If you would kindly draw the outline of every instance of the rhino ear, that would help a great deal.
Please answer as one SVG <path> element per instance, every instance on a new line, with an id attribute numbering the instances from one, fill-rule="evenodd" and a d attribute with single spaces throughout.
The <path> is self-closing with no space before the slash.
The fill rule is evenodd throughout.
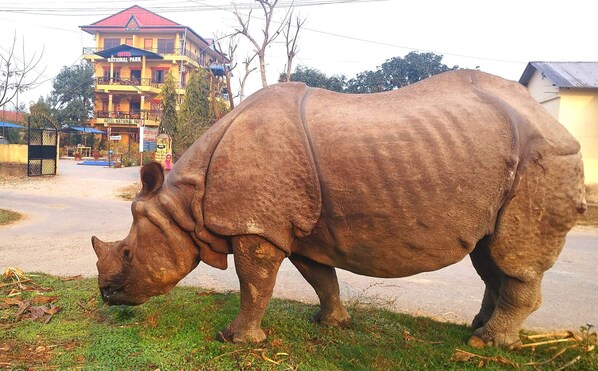
<path id="1" fill-rule="evenodd" d="M 163 183 L 164 179 L 164 174 L 162 166 L 156 162 L 152 162 L 143 166 L 141 170 L 141 174 L 142 188 L 138 196 L 144 196 L 155 192 L 160 189 Z"/>

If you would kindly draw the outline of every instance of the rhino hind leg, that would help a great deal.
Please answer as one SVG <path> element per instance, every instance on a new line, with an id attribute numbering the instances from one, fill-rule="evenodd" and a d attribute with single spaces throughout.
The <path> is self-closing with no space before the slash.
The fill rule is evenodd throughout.
<path id="1" fill-rule="evenodd" d="M 233 249 L 235 265 L 240 284 L 240 312 L 233 322 L 224 328 L 218 333 L 217 338 L 222 341 L 245 342 L 259 343 L 265 340 L 266 336 L 261 327 L 262 318 L 272 295 L 277 273 L 281 263 L 285 257 L 285 253 L 279 248 L 262 238 L 255 236 L 241 236 L 233 238 Z"/>
<path id="2" fill-rule="evenodd" d="M 529 163 L 521 175 L 512 199 L 503 206 L 494 234 L 483 239 L 471 254 L 472 261 L 476 269 L 486 284 L 486 290 L 480 312 L 473 321 L 474 333 L 469 343 L 473 346 L 494 345 L 498 346 L 515 347 L 520 344 L 518 332 L 526 318 L 541 305 L 541 282 L 545 271 L 552 267 L 563 247 L 566 234 L 573 226 L 585 206 L 583 183 L 583 175 L 579 155 L 541 157 Z"/>
<path id="3" fill-rule="evenodd" d="M 314 289 L 320 301 L 320 310 L 312 317 L 312 321 L 327 326 L 336 326 L 345 327 L 350 324 L 350 317 L 340 300 L 340 293 L 338 281 L 334 267 L 321 264 L 302 256 L 296 255 L 291 255 L 289 259 Z"/>
<path id="4" fill-rule="evenodd" d="M 478 314 L 474 318 L 471 326 L 473 330 L 483 327 L 489 320 L 495 310 L 500 291 L 501 281 L 504 276 L 493 261 L 489 253 L 489 238 L 487 237 L 478 242 L 475 249 L 469 254 L 474 267 L 479 275 L 485 283 L 485 290 L 480 310 Z"/>

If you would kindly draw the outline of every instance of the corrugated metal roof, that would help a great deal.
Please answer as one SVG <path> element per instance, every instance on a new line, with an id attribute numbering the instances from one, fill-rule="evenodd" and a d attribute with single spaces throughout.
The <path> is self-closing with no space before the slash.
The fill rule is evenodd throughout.
<path id="1" fill-rule="evenodd" d="M 598 88 L 598 62 L 543 62 L 538 61 L 534 62 L 529 62 L 519 81 L 523 85 L 527 86 L 535 70 L 537 70 L 552 81 L 558 88 Z"/>

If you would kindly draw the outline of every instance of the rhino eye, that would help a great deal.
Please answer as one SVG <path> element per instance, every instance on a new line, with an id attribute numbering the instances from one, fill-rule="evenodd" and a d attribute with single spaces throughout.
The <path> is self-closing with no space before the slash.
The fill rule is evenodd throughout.
<path id="1" fill-rule="evenodd" d="M 124 248 L 123 251 L 123 258 L 128 259 L 130 258 L 131 252 L 129 248 Z"/>

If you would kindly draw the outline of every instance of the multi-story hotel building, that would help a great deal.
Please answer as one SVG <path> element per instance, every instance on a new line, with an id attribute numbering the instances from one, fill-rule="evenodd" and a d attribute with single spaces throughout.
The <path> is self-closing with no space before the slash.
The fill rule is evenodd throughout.
<path id="1" fill-rule="evenodd" d="M 179 24 L 138 6 L 133 6 L 94 23 L 79 27 L 84 31 L 93 35 L 96 43 L 95 47 L 84 48 L 83 57 L 94 65 L 95 81 L 94 116 L 90 124 L 100 129 L 110 128 L 111 135 L 122 135 L 123 140 L 138 140 L 139 127 L 154 128 L 159 127 L 161 112 L 161 99 L 159 95 L 166 75 L 170 72 L 177 81 L 177 93 L 182 96 L 189 73 L 195 69 L 204 68 L 222 72 L 227 59 L 213 48 L 213 40 L 203 38 L 190 28 Z"/>

